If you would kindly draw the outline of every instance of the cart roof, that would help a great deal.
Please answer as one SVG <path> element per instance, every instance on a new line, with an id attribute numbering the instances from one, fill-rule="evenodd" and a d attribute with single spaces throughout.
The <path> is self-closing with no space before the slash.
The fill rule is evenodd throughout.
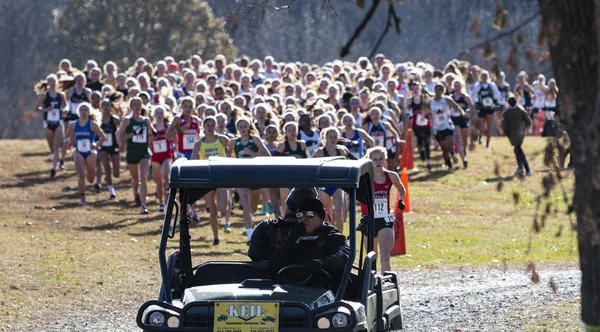
<path id="1" fill-rule="evenodd" d="M 353 160 L 337 157 L 298 159 L 291 157 L 260 157 L 244 159 L 235 158 L 212 157 L 207 160 L 191 160 L 179 159 L 171 166 L 170 183 L 170 188 L 270 188 L 293 187 L 335 187 L 348 189 L 361 187 L 361 182 L 365 181 L 362 186 L 369 185 L 372 189 L 372 178 L 373 166 L 371 161 L 367 159 Z"/>

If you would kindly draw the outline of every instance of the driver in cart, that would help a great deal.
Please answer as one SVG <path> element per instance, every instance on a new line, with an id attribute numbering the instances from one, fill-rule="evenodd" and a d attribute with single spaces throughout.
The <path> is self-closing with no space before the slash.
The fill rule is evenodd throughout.
<path id="1" fill-rule="evenodd" d="M 267 220 L 258 225 L 251 239 L 248 255 L 254 261 L 268 261 L 269 272 L 274 279 L 280 270 L 286 266 L 300 264 L 305 268 L 289 270 L 285 275 L 287 280 L 296 281 L 307 280 L 307 285 L 317 286 L 325 285 L 336 291 L 345 266 L 349 257 L 349 246 L 345 236 L 338 231 L 335 227 L 325 222 L 326 213 L 322 203 L 317 198 L 317 191 L 313 188 L 294 188 L 286 201 L 286 212 L 283 219 Z"/>

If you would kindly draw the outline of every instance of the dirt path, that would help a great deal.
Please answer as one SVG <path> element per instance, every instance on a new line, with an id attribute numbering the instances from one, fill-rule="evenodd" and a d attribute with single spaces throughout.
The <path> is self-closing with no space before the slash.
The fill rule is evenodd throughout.
<path id="1" fill-rule="evenodd" d="M 523 269 L 510 268 L 505 271 L 501 268 L 495 269 L 465 269 L 411 270 L 401 271 L 403 311 L 406 331 L 520 331 L 526 325 L 556 317 L 555 307 L 575 301 L 579 299 L 580 273 L 576 266 L 550 266 L 539 268 L 540 281 L 537 285 L 531 282 L 531 274 L 527 274 Z M 107 308 L 100 312 L 81 312 L 63 315 L 57 310 L 56 315 L 43 322 L 39 321 L 24 325 L 3 326 L 2 331 L 114 331 L 122 332 L 139 331 L 135 323 L 135 317 L 139 303 L 125 303 L 118 309 Z M 577 321 L 577 314 L 569 313 L 564 316 L 567 326 Z M 552 277 L 558 288 L 555 295 L 549 284 Z"/>

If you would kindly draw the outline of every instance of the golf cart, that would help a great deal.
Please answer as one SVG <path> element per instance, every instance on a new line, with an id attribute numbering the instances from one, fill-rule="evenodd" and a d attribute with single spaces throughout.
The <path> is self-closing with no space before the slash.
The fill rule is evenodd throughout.
<path id="1" fill-rule="evenodd" d="M 137 315 L 137 325 L 145 331 L 174 331 L 275 332 L 325 330 L 336 331 L 385 331 L 402 329 L 402 317 L 398 276 L 393 272 L 385 272 L 382 276 L 376 272 L 376 255 L 373 249 L 373 220 L 364 220 L 368 234 L 365 254 L 363 255 L 363 237 L 357 233 L 355 204 L 357 200 L 368 205 L 369 215 L 373 215 L 373 166 L 371 161 L 364 159 L 352 161 L 337 157 L 307 159 L 258 157 L 251 159 L 219 158 L 204 160 L 177 160 L 171 167 L 169 197 L 159 249 L 159 259 L 162 278 L 162 284 L 158 298 L 141 305 Z M 311 287 L 285 282 L 285 278 L 269 279 L 266 262 L 236 261 L 210 261 L 193 267 L 190 244 L 190 220 L 186 207 L 216 188 L 241 188 L 338 187 L 349 193 L 349 237 L 350 253 L 336 294 L 327 288 Z M 175 238 L 179 220 L 179 249 L 166 257 L 167 240 Z M 279 271 L 282 275 L 286 269 L 303 268 L 303 265 L 289 265 Z M 360 236 L 359 258 L 355 265 L 357 250 L 357 236 Z"/>

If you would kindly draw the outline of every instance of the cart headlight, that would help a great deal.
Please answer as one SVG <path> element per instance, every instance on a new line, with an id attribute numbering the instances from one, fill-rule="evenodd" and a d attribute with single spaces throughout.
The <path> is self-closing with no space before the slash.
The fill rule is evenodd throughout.
<path id="1" fill-rule="evenodd" d="M 160 312 L 154 312 L 150 315 L 149 320 L 150 325 L 155 326 L 163 326 L 163 325 L 165 321 L 165 316 Z"/>
<path id="2" fill-rule="evenodd" d="M 345 327 L 348 325 L 349 319 L 347 315 L 343 313 L 336 313 L 331 320 L 333 326 L 337 328 L 341 327 Z"/>

